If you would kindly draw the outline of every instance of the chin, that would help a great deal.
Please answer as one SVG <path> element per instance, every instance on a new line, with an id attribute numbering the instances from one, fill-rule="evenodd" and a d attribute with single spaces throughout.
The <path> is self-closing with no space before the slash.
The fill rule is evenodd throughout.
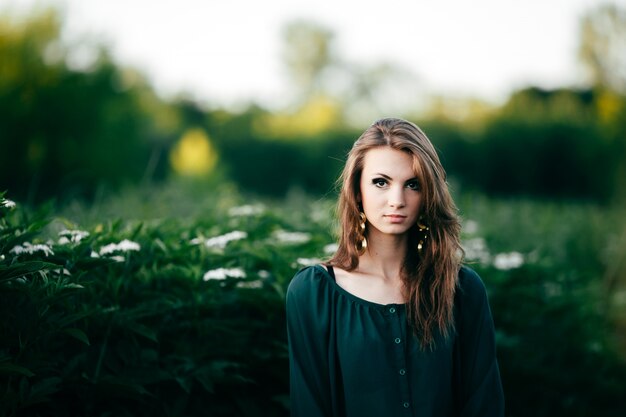
<path id="1" fill-rule="evenodd" d="M 410 229 L 405 226 L 397 226 L 395 227 L 387 227 L 380 231 L 384 234 L 389 235 L 401 235 L 406 234 L 409 230 Z"/>

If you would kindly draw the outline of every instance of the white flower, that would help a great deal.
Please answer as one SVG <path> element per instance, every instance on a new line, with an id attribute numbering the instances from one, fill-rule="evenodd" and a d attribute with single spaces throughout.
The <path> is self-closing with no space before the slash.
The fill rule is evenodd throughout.
<path id="1" fill-rule="evenodd" d="M 233 217 L 242 216 L 249 216 L 258 215 L 263 213 L 265 209 L 263 205 L 259 204 L 253 205 L 245 205 L 229 208 L 228 214 Z"/>
<path id="2" fill-rule="evenodd" d="M 16 207 L 16 203 L 14 201 L 7 199 L 4 198 L 0 199 L 0 206 L 5 207 L 9 209 L 12 209 Z"/>
<path id="3" fill-rule="evenodd" d="M 95 258 L 99 258 L 100 256 L 97 252 L 93 251 L 91 251 L 90 257 Z"/>
<path id="4" fill-rule="evenodd" d="M 191 244 L 199 244 L 204 243 L 206 247 L 211 248 L 224 248 L 231 241 L 240 240 L 245 238 L 249 235 L 245 232 L 241 231 L 234 231 L 218 236 L 214 237 L 204 240 L 200 238 L 195 238 L 190 241 Z"/>
<path id="5" fill-rule="evenodd" d="M 468 234 L 473 234 L 477 233 L 478 229 L 478 224 L 476 221 L 472 220 L 468 220 L 464 223 L 463 228 L 464 232 Z"/>
<path id="6" fill-rule="evenodd" d="M 140 246 L 138 243 L 124 239 L 123 241 L 118 244 L 118 250 L 124 251 L 124 252 L 133 250 L 134 251 L 138 251 L 140 250 Z"/>
<path id="7" fill-rule="evenodd" d="M 325 254 L 331 254 L 335 253 L 338 249 L 338 247 L 339 247 L 337 243 L 332 243 L 324 246 L 323 250 Z"/>
<path id="8" fill-rule="evenodd" d="M 100 249 L 100 255 L 104 255 L 110 253 L 111 253 L 117 250 L 117 244 L 113 243 L 106 245 Z"/>
<path id="9" fill-rule="evenodd" d="M 89 236 L 89 232 L 84 231 L 80 230 L 69 230 L 65 229 L 58 233 L 61 237 L 58 242 L 60 244 L 66 244 L 70 242 L 74 243 L 78 243 L 85 237 Z"/>
<path id="10" fill-rule="evenodd" d="M 260 278 L 265 279 L 269 277 L 270 275 L 269 271 L 265 270 L 259 270 L 257 273 Z"/>
<path id="11" fill-rule="evenodd" d="M 293 244 L 300 244 L 308 242 L 311 238 L 310 234 L 302 232 L 290 232 L 282 230 L 278 230 L 273 233 L 274 238 L 276 238 L 280 243 Z"/>
<path id="12" fill-rule="evenodd" d="M 237 278 L 245 278 L 246 276 L 245 271 L 240 268 L 217 268 L 219 269 L 210 270 L 205 273 L 202 280 L 206 281 L 214 279 L 215 280 L 222 280 L 228 277 Z"/>
<path id="13" fill-rule="evenodd" d="M 21 245 L 17 245 L 10 250 L 9 253 L 14 253 L 16 256 L 25 253 L 29 254 L 33 254 L 36 252 L 43 252 L 46 257 L 50 255 L 54 255 L 54 253 L 49 245 L 43 244 L 37 244 L 33 245 L 28 242 L 26 242 Z"/>
<path id="14" fill-rule="evenodd" d="M 126 259 L 122 256 L 116 255 L 117 256 L 113 256 L 109 258 L 112 259 L 118 262 L 124 262 L 125 260 Z"/>
<path id="15" fill-rule="evenodd" d="M 252 281 L 242 281 L 237 283 L 235 287 L 242 288 L 250 288 L 254 289 L 261 288 L 263 284 L 261 280 L 256 280 Z"/>
<path id="16" fill-rule="evenodd" d="M 479 261 L 484 264 L 489 263 L 490 255 L 487 248 L 486 243 L 484 239 L 480 237 L 469 239 L 463 242 L 463 248 L 465 252 L 465 256 L 467 260 L 474 261 Z"/>
<path id="17" fill-rule="evenodd" d="M 308 266 L 315 265 L 321 263 L 321 260 L 317 258 L 299 258 L 295 261 L 299 264 L 304 266 Z"/>
<path id="18" fill-rule="evenodd" d="M 118 243 L 113 243 L 106 245 L 100 249 L 99 254 L 104 255 L 112 253 L 116 251 L 128 252 L 129 251 L 140 251 L 140 246 L 138 243 L 125 239 Z"/>
<path id="19" fill-rule="evenodd" d="M 508 253 L 501 253 L 496 255 L 493 262 L 494 267 L 501 270 L 507 270 L 521 267 L 524 263 L 524 259 L 522 254 L 518 252 L 512 252 Z"/>

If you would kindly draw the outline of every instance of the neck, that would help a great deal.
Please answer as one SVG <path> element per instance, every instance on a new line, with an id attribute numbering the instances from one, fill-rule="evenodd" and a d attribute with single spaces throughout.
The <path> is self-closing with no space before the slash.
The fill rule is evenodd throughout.
<path id="1" fill-rule="evenodd" d="M 386 280 L 395 281 L 400 279 L 400 274 L 404 261 L 408 239 L 406 234 L 402 235 L 372 235 L 368 236 L 368 246 L 366 252 L 360 256 L 358 269 L 363 272 L 381 276 Z"/>

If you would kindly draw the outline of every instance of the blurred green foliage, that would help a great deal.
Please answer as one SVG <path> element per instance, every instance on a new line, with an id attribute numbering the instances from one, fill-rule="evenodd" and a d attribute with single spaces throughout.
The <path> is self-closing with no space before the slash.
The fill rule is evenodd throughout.
<path id="1" fill-rule="evenodd" d="M 103 48 L 96 51 L 97 56 L 87 69 L 71 70 L 67 61 L 67 54 L 60 40 L 60 23 L 56 13 L 47 11 L 22 20 L 11 19 L 7 16 L 0 17 L 0 166 L 1 186 L 16 190 L 22 195 L 30 194 L 40 198 L 58 194 L 91 196 L 96 185 L 103 183 L 116 187 L 128 180 L 138 181 L 145 175 L 152 153 L 170 133 L 155 121 L 160 117 L 158 101 L 149 87 L 112 62 Z M 163 177 L 163 167 L 154 167 L 149 174 Z"/>
<path id="2" fill-rule="evenodd" d="M 213 186 L 202 202 L 197 201 L 198 188 L 178 184 L 143 194 L 132 191 L 101 203 L 94 213 L 90 207 L 65 207 L 56 217 L 47 216 L 45 207 L 36 213 L 0 202 L 0 415 L 189 416 L 288 416 L 288 365 L 283 297 L 289 281 L 298 268 L 328 256 L 334 222 L 332 200 L 313 200 L 299 195 L 274 203 L 244 198 L 228 186 Z M 457 197 L 465 221 L 463 240 L 470 264 L 485 279 L 497 330 L 498 353 L 509 416 L 620 416 L 626 404 L 622 394 L 626 388 L 626 342 L 619 337 L 625 327 L 624 282 L 608 291 L 610 277 L 606 272 L 617 266 L 623 274 L 624 211 L 577 204 L 550 204 L 527 201 L 497 201 L 471 194 Z M 508 264 L 501 259 L 517 257 L 522 261 Z M 85 224 L 77 224 L 69 218 L 82 218 Z"/>
<path id="3" fill-rule="evenodd" d="M 527 88 L 512 95 L 506 104 L 477 128 L 469 129 L 462 125 L 438 121 L 425 121 L 424 127 L 440 151 L 449 173 L 458 179 L 462 185 L 494 195 L 522 195 L 546 198 L 586 199 L 606 202 L 615 197 L 621 187 L 625 187 L 624 166 L 626 159 L 626 99 L 614 93 L 602 90 L 586 90 L 578 91 L 567 89 L 547 91 L 536 88 Z"/>
<path id="4" fill-rule="evenodd" d="M 292 111 L 271 111 L 252 105 L 240 112 L 206 108 L 183 96 L 169 101 L 159 98 L 138 72 L 115 64 L 101 45 L 88 45 L 94 56 L 91 62 L 76 69 L 74 52 L 60 41 L 60 22 L 57 13 L 49 11 L 18 19 L 5 15 L 0 20 L 0 188 L 35 203 L 50 198 L 94 197 L 99 190 L 163 180 L 174 175 L 168 161 L 180 138 L 192 129 L 204 131 L 218 159 L 217 168 L 206 175 L 224 172 L 248 191 L 280 197 L 295 187 L 320 196 L 330 192 L 344 157 L 362 128 L 349 127 L 344 109 L 347 104 L 336 99 L 312 81 L 307 83 L 306 94 Z M 463 122 L 429 112 L 429 117 L 414 117 L 440 150 L 449 174 L 463 187 L 493 194 L 612 201 L 626 186 L 626 99 L 622 93 L 600 84 L 587 90 L 562 89 L 547 91 L 530 87 L 513 93 L 506 103 L 478 119 L 470 117 Z M 311 25 L 300 31 L 295 23 L 287 31 L 287 42 L 310 42 L 324 45 L 303 71 L 313 71 L 320 84 L 325 66 L 333 64 L 332 35 Z M 291 53 L 288 62 L 293 72 L 298 68 L 292 61 L 298 57 Z M 587 40 L 588 49 L 597 44 Z"/>

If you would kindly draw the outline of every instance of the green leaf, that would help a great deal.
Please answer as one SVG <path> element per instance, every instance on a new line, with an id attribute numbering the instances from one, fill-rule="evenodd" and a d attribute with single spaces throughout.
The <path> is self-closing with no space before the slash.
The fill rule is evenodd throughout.
<path id="1" fill-rule="evenodd" d="M 158 342 L 157 336 L 156 332 L 144 325 L 134 322 L 130 322 L 126 324 L 128 329 L 155 342 Z"/>
<path id="2" fill-rule="evenodd" d="M 28 369 L 19 365 L 13 363 L 9 363 L 3 362 L 5 363 L 0 363 L 0 374 L 14 374 L 23 375 L 29 377 L 35 376 L 35 374 Z"/>
<path id="3" fill-rule="evenodd" d="M 90 344 L 89 340 L 86 334 L 81 330 L 77 328 L 68 328 L 63 330 L 64 332 L 73 337 L 79 340 L 87 345 L 91 345 Z"/>
<path id="4" fill-rule="evenodd" d="M 83 289 L 86 288 L 82 285 L 74 283 L 68 283 L 63 286 L 64 289 Z"/>
<path id="5" fill-rule="evenodd" d="M 143 222 L 140 222 L 135 228 L 131 234 L 130 238 L 131 240 L 135 240 L 137 236 L 143 228 L 144 224 Z"/>
<path id="6" fill-rule="evenodd" d="M 0 266 L 0 281 L 4 281 L 40 271 L 44 269 L 57 268 L 60 266 L 52 263 L 37 261 L 25 261 L 9 266 Z"/>
<path id="7" fill-rule="evenodd" d="M 120 396 L 125 398 L 142 399 L 142 396 L 154 396 L 149 391 L 140 384 L 134 383 L 126 379 L 112 376 L 105 376 L 98 381 L 94 389 L 98 391 L 98 394 L 107 397 L 116 397 Z"/>
<path id="8" fill-rule="evenodd" d="M 15 246 L 20 245 L 25 242 L 30 240 L 40 234 L 36 231 L 29 231 L 23 233 L 12 236 L 6 240 L 5 245 L 7 249 L 13 248 Z M 20 229 L 15 229 L 18 230 Z"/>
<path id="9" fill-rule="evenodd" d="M 188 378 L 184 377 L 175 377 L 175 380 L 178 384 L 186 393 L 190 393 L 191 389 L 191 382 Z"/>
<path id="10" fill-rule="evenodd" d="M 58 386 L 62 381 L 62 379 L 57 377 L 49 377 L 51 378 L 46 378 L 35 384 L 31 386 L 30 391 L 28 398 L 24 402 L 24 406 L 28 405 L 32 405 L 45 402 L 50 401 L 49 395 L 53 394 L 60 391 L 60 389 Z"/>
<path id="11" fill-rule="evenodd" d="M 44 228 L 46 225 L 50 223 L 50 219 L 40 219 L 42 220 L 37 220 L 28 225 L 28 232 L 37 232 Z"/>
<path id="12" fill-rule="evenodd" d="M 204 389 L 206 391 L 213 394 L 214 392 L 214 383 L 211 378 L 209 374 L 207 372 L 204 372 L 194 375 L 195 378 L 200 384 Z"/>
<path id="13" fill-rule="evenodd" d="M 108 258 L 96 258 L 87 257 L 78 259 L 75 263 L 76 269 L 83 270 L 87 270 L 98 267 L 102 266 L 116 263 L 116 261 L 112 259 Z"/>
<path id="14" fill-rule="evenodd" d="M 92 309 L 70 314 L 64 314 L 63 317 L 59 318 L 56 322 L 59 327 L 64 327 L 90 316 L 94 314 L 93 310 Z"/>

